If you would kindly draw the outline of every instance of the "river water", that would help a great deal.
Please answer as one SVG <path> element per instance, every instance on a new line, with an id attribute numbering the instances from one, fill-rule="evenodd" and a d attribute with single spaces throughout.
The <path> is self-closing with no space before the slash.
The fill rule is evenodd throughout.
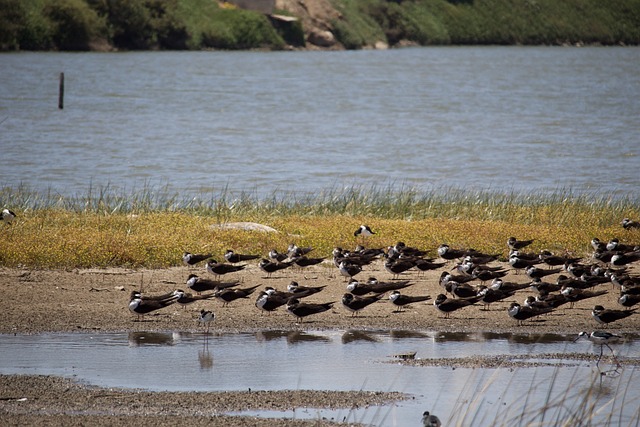
<path id="1" fill-rule="evenodd" d="M 375 51 L 320 52 L 139 52 L 117 53 L 5 53 L 0 56 L 0 187 L 16 188 L 23 185 L 40 192 L 51 191 L 65 195 L 86 195 L 89 188 L 106 187 L 116 191 L 136 191 L 148 187 L 164 187 L 178 194 L 212 194 L 225 189 L 265 196 L 278 192 L 312 194 L 322 190 L 378 186 L 435 191 L 453 188 L 523 194 L 545 194 L 563 191 L 640 199 L 640 72 L 640 48 L 480 47 L 434 47 Z M 58 110 L 58 84 L 61 71 L 65 74 L 64 110 Z"/>

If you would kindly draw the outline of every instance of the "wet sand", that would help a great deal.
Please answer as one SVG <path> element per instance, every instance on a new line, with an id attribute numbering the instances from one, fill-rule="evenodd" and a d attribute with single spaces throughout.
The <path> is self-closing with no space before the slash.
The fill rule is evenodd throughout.
<path id="1" fill-rule="evenodd" d="M 129 295 L 133 289 L 150 294 L 159 294 L 179 288 L 187 291 L 186 277 L 193 272 L 204 278 L 214 278 L 201 266 L 151 270 L 106 269 L 62 271 L 56 270 L 0 269 L 1 309 L 0 333 L 28 334 L 44 332 L 127 331 L 203 331 L 197 320 L 200 309 L 213 310 L 217 316 L 210 330 L 222 332 L 273 330 L 323 330 L 332 329 L 457 331 L 462 332 L 476 331 L 577 334 L 581 331 L 603 329 L 620 334 L 637 332 L 640 325 L 640 315 L 635 315 L 604 327 L 593 320 L 590 313 L 594 305 L 620 309 L 617 303 L 618 291 L 608 284 L 598 286 L 608 294 L 579 302 L 572 309 L 566 305 L 550 314 L 531 319 L 521 326 L 508 316 L 506 309 L 511 301 L 522 303 L 526 296 L 535 294 L 529 289 L 519 291 L 514 298 L 492 304 L 487 311 L 479 304 L 455 312 L 447 319 L 432 305 L 436 295 L 444 291 L 437 282 L 442 269 L 429 272 L 421 277 L 415 271 L 402 275 L 402 280 L 410 280 L 415 284 L 402 292 L 411 295 L 431 295 L 431 300 L 410 305 L 398 314 L 387 298 L 364 309 L 355 317 L 341 305 L 341 297 L 346 291 L 346 280 L 332 264 L 280 271 L 269 278 L 252 261 L 244 271 L 223 276 L 224 281 L 240 280 L 239 288 L 259 285 L 255 294 L 246 299 L 234 301 L 225 307 L 216 299 L 195 303 L 184 308 L 175 304 L 139 319 L 128 310 Z M 0 376 L 0 412 L 4 425 L 129 425 L 141 416 L 157 425 L 191 424 L 252 425 L 323 425 L 332 420 L 275 420 L 224 416 L 225 412 L 243 409 L 286 409 L 306 407 L 350 408 L 402 399 L 401 394 L 318 391 L 171 393 L 104 389 L 82 386 L 60 378 L 20 376 Z M 306 318 L 301 322 L 282 308 L 268 315 L 255 307 L 256 292 L 269 285 L 283 291 L 292 280 L 307 286 L 327 285 L 323 291 L 306 299 L 310 302 L 336 302 L 330 311 Z M 355 277 L 361 280 L 373 275 L 380 280 L 391 280 L 391 274 L 385 271 L 380 260 Z M 531 282 L 524 274 L 516 274 L 511 270 L 504 280 L 525 283 Z M 462 359 L 455 363 L 477 367 L 480 361 Z M 555 274 L 547 281 L 555 281 Z"/>

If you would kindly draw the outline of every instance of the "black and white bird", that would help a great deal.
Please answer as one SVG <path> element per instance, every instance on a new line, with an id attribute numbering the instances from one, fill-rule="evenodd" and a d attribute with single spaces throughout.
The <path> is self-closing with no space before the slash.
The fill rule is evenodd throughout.
<path id="1" fill-rule="evenodd" d="M 478 296 L 470 298 L 464 299 L 451 299 L 447 298 L 445 294 L 439 294 L 434 301 L 434 305 L 439 311 L 444 312 L 445 318 L 449 318 L 451 312 L 470 306 L 479 301 L 481 297 Z"/>
<path id="2" fill-rule="evenodd" d="M 508 309 L 508 315 L 518 321 L 518 325 L 521 325 L 524 321 L 537 316 L 550 312 L 554 309 L 550 307 L 546 308 L 539 308 L 532 306 L 523 306 L 513 301 Z"/>
<path id="3" fill-rule="evenodd" d="M 296 298 L 293 298 L 288 301 L 287 306 L 287 311 L 301 320 L 308 316 L 321 313 L 330 310 L 335 302 L 319 303 L 305 303 Z"/>
<path id="4" fill-rule="evenodd" d="M 600 305 L 596 305 L 591 312 L 592 316 L 598 323 L 603 324 L 608 324 L 625 318 L 635 314 L 637 309 L 624 310 L 606 309 Z"/>
<path id="5" fill-rule="evenodd" d="M 224 282 L 202 278 L 194 274 L 190 274 L 187 279 L 186 283 L 189 288 L 193 291 L 199 294 L 206 291 L 216 291 L 236 286 L 240 283 L 238 282 Z"/>
<path id="6" fill-rule="evenodd" d="M 511 236 L 507 241 L 507 245 L 509 249 L 514 250 L 518 250 L 530 245 L 534 242 L 534 239 L 528 240 L 519 240 L 515 237 Z"/>
<path id="7" fill-rule="evenodd" d="M 198 321 L 203 324 L 205 325 L 205 334 L 209 333 L 210 324 L 215 320 L 215 315 L 213 311 L 206 310 L 202 309 L 199 316 Z"/>
<path id="8" fill-rule="evenodd" d="M 274 272 L 276 272 L 290 267 L 294 263 L 290 262 L 276 262 L 263 258 L 259 263 L 259 267 L 263 272 L 267 273 L 267 277 L 270 278 Z"/>
<path id="9" fill-rule="evenodd" d="M 621 224 L 624 229 L 628 230 L 635 229 L 639 229 L 640 227 L 640 222 L 632 220 L 628 218 L 624 218 Z"/>
<path id="10" fill-rule="evenodd" d="M 352 312 L 352 317 L 357 316 L 358 312 L 368 306 L 376 302 L 380 301 L 384 294 L 379 294 L 371 296 L 356 296 L 350 293 L 345 293 L 342 298 L 342 303 L 345 308 Z"/>
<path id="11" fill-rule="evenodd" d="M 362 267 L 358 265 L 354 264 L 351 263 L 345 260 L 344 260 L 340 262 L 339 267 L 338 267 L 341 274 L 342 275 L 347 278 L 351 278 L 358 274 L 362 271 Z"/>
<path id="12" fill-rule="evenodd" d="M 147 314 L 152 312 L 166 307 L 176 302 L 180 295 L 173 293 L 170 297 L 163 299 L 143 299 L 139 297 L 131 299 L 128 305 L 129 310 L 133 313 L 138 315 L 138 319 L 142 315 Z"/>
<path id="13" fill-rule="evenodd" d="M 242 298 L 248 298 L 255 290 L 259 285 L 249 287 L 245 288 L 232 288 L 220 290 L 215 292 L 214 295 L 216 298 L 223 302 L 223 307 L 227 306 L 229 303 Z"/>
<path id="14" fill-rule="evenodd" d="M 239 254 L 235 252 L 232 250 L 226 250 L 224 257 L 225 258 L 227 262 L 235 264 L 240 262 L 252 260 L 259 258 L 260 258 L 260 255 L 244 254 Z"/>
<path id="15" fill-rule="evenodd" d="M 237 265 L 233 265 L 224 263 L 219 263 L 214 259 L 210 259 L 206 265 L 206 270 L 210 273 L 216 276 L 220 276 L 226 274 L 240 271 L 246 268 L 246 264 Z"/>
<path id="16" fill-rule="evenodd" d="M 184 264 L 187 265 L 191 266 L 195 265 L 212 257 L 212 254 L 193 254 L 189 252 L 184 252 L 182 258 Z"/>
<path id="17" fill-rule="evenodd" d="M 354 233 L 355 238 L 356 237 L 361 236 L 365 238 L 373 235 L 377 233 L 372 231 L 370 227 L 366 225 L 361 225 Z"/>
<path id="18" fill-rule="evenodd" d="M 441 427 L 441 422 L 439 418 L 435 415 L 431 414 L 430 413 L 429 411 L 425 411 L 422 416 L 422 421 L 423 427 Z"/>
<path id="19" fill-rule="evenodd" d="M 0 218 L 3 222 L 10 224 L 11 224 L 16 217 L 16 214 L 12 211 L 6 208 L 4 208 L 1 213 Z"/>
<path id="20" fill-rule="evenodd" d="M 398 290 L 395 290 L 390 293 L 389 298 L 392 304 L 397 307 L 396 312 L 401 312 L 406 305 L 413 303 L 426 301 L 432 298 L 427 295 L 417 296 L 413 296 L 401 294 Z"/>

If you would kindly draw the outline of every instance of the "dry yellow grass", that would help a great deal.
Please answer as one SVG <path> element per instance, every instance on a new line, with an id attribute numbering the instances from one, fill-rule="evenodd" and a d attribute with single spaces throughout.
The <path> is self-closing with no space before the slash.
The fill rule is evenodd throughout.
<path id="1" fill-rule="evenodd" d="M 594 236 L 604 240 L 616 237 L 625 242 L 640 243 L 640 230 L 623 230 L 618 219 L 606 225 L 594 220 L 595 213 L 587 209 L 561 214 L 572 221 L 558 221 L 558 214 L 542 207 L 534 209 L 520 206 L 511 208 L 510 220 L 462 219 L 459 214 L 452 218 L 427 218 L 416 220 L 344 215 L 257 214 L 225 217 L 225 222 L 244 221 L 256 222 L 275 228 L 277 233 L 217 228 L 217 217 L 189 213 L 155 212 L 135 214 L 106 214 L 49 209 L 23 212 L 12 225 L 1 224 L 0 265 L 8 267 L 24 266 L 38 268 L 76 268 L 116 266 L 157 268 L 181 264 L 182 251 L 211 253 L 220 260 L 226 249 L 265 255 L 273 248 L 283 252 L 290 243 L 315 247 L 314 256 L 330 256 L 332 249 L 337 246 L 350 249 L 363 241 L 352 234 L 360 224 L 367 223 L 377 234 L 365 240 L 368 247 L 385 247 L 399 241 L 435 252 L 435 248 L 445 242 L 454 247 L 471 247 L 485 252 L 507 254 L 506 241 L 509 236 L 536 240 L 529 250 L 549 249 L 554 252 L 567 252 L 583 256 L 591 252 L 590 241 Z"/>

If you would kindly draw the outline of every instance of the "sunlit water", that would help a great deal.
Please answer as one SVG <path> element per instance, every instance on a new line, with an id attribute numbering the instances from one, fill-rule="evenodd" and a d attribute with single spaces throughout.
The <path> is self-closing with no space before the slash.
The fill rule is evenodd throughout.
<path id="1" fill-rule="evenodd" d="M 550 335 L 521 335 L 482 333 L 456 333 L 348 330 L 344 331 L 283 332 L 274 331 L 234 334 L 213 334 L 206 337 L 202 333 L 158 332 L 76 334 L 0 335 L 0 373 L 58 375 L 105 387 L 141 388 L 158 391 L 292 390 L 297 389 L 395 391 L 411 394 L 412 399 L 377 408 L 322 410 L 300 408 L 287 412 L 254 411 L 245 413 L 269 416 L 307 418 L 325 417 L 340 420 L 360 421 L 380 426 L 400 426 L 417 425 L 424 410 L 435 412 L 443 419 L 459 419 L 461 413 L 487 423 L 519 416 L 526 401 L 527 408 L 541 409 L 546 402 L 562 399 L 567 407 L 577 406 L 599 372 L 593 363 L 569 359 L 531 359 L 543 365 L 536 367 L 485 369 L 401 366 L 392 356 L 402 353 L 416 352 L 416 358 L 453 358 L 477 355 L 507 355 L 511 357 L 553 353 L 598 353 L 600 348 L 587 341 L 573 342 L 574 336 Z M 606 408 L 602 419 L 612 412 L 626 425 L 640 417 L 636 402 L 640 395 L 640 389 L 631 384 L 639 379 L 637 370 L 627 366 L 614 377 L 606 376 L 599 380 L 595 391 L 602 393 L 600 405 Z M 638 337 L 634 336 L 614 348 L 619 357 L 637 358 Z M 615 395 L 615 402 L 605 405 Z M 601 369 L 613 368 L 604 364 Z"/>
<path id="2" fill-rule="evenodd" d="M 429 191 L 449 188 L 542 194 L 570 188 L 575 193 L 640 198 L 640 72 L 640 48 L 476 47 L 436 47 L 377 51 L 317 52 L 140 52 L 118 53 L 13 53 L 0 55 L 0 186 L 18 187 L 21 183 L 42 192 L 50 190 L 66 195 L 86 195 L 89 187 L 129 191 L 165 186 L 181 194 L 215 194 L 225 188 L 264 196 L 277 192 L 307 193 L 353 186 L 408 186 Z M 57 110 L 59 72 L 65 72 L 65 109 Z"/>

